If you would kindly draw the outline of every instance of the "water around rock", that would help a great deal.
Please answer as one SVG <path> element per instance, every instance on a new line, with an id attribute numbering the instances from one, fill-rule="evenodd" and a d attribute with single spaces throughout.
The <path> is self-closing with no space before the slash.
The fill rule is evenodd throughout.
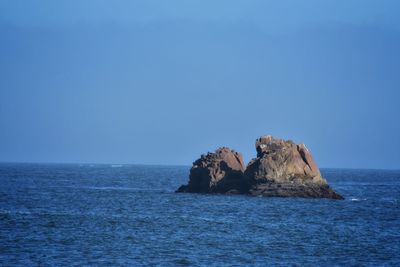
<path id="1" fill-rule="evenodd" d="M 294 198 L 264 198 L 226 195 L 175 194 L 176 186 L 186 182 L 190 166 L 167 166 L 125 165 L 116 168 L 109 164 L 10 164 L 0 163 L 0 249 L 0 266 L 220 266 L 363 266 L 400 266 L 400 170 L 321 169 L 321 173 L 335 189 L 347 198 L 343 201 L 333 201 L 326 199 Z"/>

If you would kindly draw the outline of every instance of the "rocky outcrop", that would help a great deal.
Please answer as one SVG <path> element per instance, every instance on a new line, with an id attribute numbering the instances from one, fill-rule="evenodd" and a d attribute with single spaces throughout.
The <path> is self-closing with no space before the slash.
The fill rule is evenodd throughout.
<path id="1" fill-rule="evenodd" d="M 322 176 L 310 152 L 304 144 L 296 144 L 290 140 L 274 139 L 271 135 L 267 135 L 256 140 L 257 158 L 253 159 L 248 165 L 245 172 L 245 178 L 250 187 L 248 192 L 253 195 L 274 196 L 287 196 L 317 198 L 323 198 L 342 199 L 342 197 L 333 191 L 329 186 L 327 182 Z"/>
<path id="2" fill-rule="evenodd" d="M 243 193 L 247 192 L 246 182 L 244 175 L 245 165 L 241 154 L 225 147 L 217 149 L 214 153 L 209 153 L 202 156 L 194 162 L 190 172 L 189 181 L 188 185 L 181 186 L 177 191 L 178 192 L 207 193 Z"/>
<path id="3" fill-rule="evenodd" d="M 263 136 L 256 140 L 257 157 L 251 161 L 245 169 L 241 154 L 228 148 L 219 148 L 215 152 L 204 155 L 193 163 L 193 166 L 190 171 L 189 184 L 180 187 L 176 192 L 209 193 L 238 193 L 258 196 L 279 197 L 294 197 L 321 198 L 342 199 L 344 198 L 331 189 L 327 182 L 322 176 L 310 152 L 304 144 L 296 144 L 290 140 L 275 139 L 271 135 Z"/>

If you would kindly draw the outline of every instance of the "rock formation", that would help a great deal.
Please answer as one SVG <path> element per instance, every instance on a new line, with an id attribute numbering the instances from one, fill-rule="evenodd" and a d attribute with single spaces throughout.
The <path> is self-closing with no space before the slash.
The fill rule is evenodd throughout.
<path id="1" fill-rule="evenodd" d="M 253 159 L 248 165 L 245 172 L 245 178 L 250 187 L 248 192 L 253 195 L 274 196 L 287 196 L 317 198 L 323 198 L 342 199 L 342 197 L 333 191 L 322 176 L 310 152 L 304 144 L 297 144 L 289 140 L 275 139 L 270 135 L 258 138 L 256 142 L 257 158 Z"/>
<path id="2" fill-rule="evenodd" d="M 248 190 L 245 184 L 244 173 L 245 167 L 242 155 L 235 151 L 225 147 L 217 149 L 214 153 L 208 153 L 207 155 L 203 155 L 193 163 L 193 166 L 190 171 L 189 184 L 180 187 L 177 191 L 180 192 L 205 193 L 244 193 Z"/>
<path id="3" fill-rule="evenodd" d="M 245 169 L 241 154 L 225 147 L 217 149 L 214 153 L 208 153 L 194 162 L 190 171 L 189 184 L 180 187 L 176 192 L 207 193 L 235 193 L 273 197 L 295 197 L 320 198 L 343 199 L 343 197 L 333 191 L 322 176 L 310 152 L 304 144 L 296 144 L 291 140 L 274 139 L 271 135 L 263 136 L 256 140 L 257 158 L 253 159 Z"/>

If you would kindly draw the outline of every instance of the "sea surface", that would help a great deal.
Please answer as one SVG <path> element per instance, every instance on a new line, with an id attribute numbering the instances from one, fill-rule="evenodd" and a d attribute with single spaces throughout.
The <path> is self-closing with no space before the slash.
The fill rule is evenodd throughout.
<path id="1" fill-rule="evenodd" d="M 344 201 L 321 199 L 277 198 L 190 194 L 178 194 L 173 191 L 188 180 L 189 167 L 165 166 L 115 165 L 0 164 L 0 266 L 261 266 L 400 266 L 400 171 L 372 170 L 322 169 L 323 175 L 334 189 L 345 197 Z"/>

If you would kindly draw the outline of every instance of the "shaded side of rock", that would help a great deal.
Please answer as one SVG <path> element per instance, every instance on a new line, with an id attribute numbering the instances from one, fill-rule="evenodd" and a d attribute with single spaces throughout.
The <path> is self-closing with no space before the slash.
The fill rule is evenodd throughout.
<path id="1" fill-rule="evenodd" d="M 224 147 L 218 149 L 213 153 L 209 153 L 202 156 L 194 162 L 190 172 L 189 183 L 180 187 L 176 192 L 207 193 L 226 193 L 233 194 L 246 193 L 248 190 L 244 176 L 245 165 L 241 154 L 231 149 Z"/>
<path id="2" fill-rule="evenodd" d="M 258 196 L 273 197 L 291 197 L 314 198 L 344 199 L 338 194 L 328 185 L 305 184 L 293 183 L 261 183 L 252 186 L 249 191 L 250 195 Z"/>

